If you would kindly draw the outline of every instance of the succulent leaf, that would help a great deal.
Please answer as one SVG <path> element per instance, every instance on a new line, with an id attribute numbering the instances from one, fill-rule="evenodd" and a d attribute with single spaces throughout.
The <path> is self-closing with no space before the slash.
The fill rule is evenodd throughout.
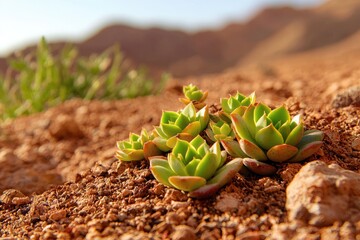
<path id="1" fill-rule="evenodd" d="M 286 144 L 282 144 L 280 145 L 276 145 L 271 148 L 267 151 L 267 155 L 270 160 L 276 162 L 280 162 L 278 163 L 284 162 L 290 159 L 298 152 L 298 148 L 291 145 Z"/>
<path id="2" fill-rule="evenodd" d="M 270 120 L 271 120 L 274 125 L 279 122 L 282 124 L 286 122 L 286 121 L 290 121 L 291 119 L 290 115 L 288 111 L 285 107 L 284 105 L 282 106 L 277 108 L 273 110 L 268 114 L 267 115 Z"/>
<path id="3" fill-rule="evenodd" d="M 182 130 L 181 128 L 173 124 L 165 124 L 165 123 L 161 125 L 162 132 L 163 132 L 168 136 L 173 136 L 181 132 Z"/>
<path id="4" fill-rule="evenodd" d="M 256 159 L 260 161 L 264 161 L 268 160 L 267 156 L 266 155 L 260 147 L 259 147 L 255 144 L 245 139 L 240 139 L 239 141 L 241 149 L 246 155 L 252 158 Z"/>
<path id="5" fill-rule="evenodd" d="M 250 131 L 248 129 L 245 121 L 241 116 L 234 114 L 232 114 L 231 117 L 233 125 L 234 128 L 236 132 L 240 138 L 245 139 L 252 142 L 256 142 L 255 141 L 251 135 Z"/>
<path id="6" fill-rule="evenodd" d="M 161 166 L 157 166 L 157 165 L 155 166 L 151 166 L 150 169 L 153 175 L 157 181 L 163 184 L 168 186 L 172 186 L 168 179 L 172 176 L 173 176 L 176 174 L 173 172 L 168 168 Z"/>
<path id="7" fill-rule="evenodd" d="M 256 133 L 255 138 L 256 142 L 264 149 L 268 150 L 274 146 L 276 145 L 283 144 L 284 142 L 282 135 L 279 132 L 273 125 L 274 124 L 271 124 L 266 127 L 261 129 Z"/>
<path id="8" fill-rule="evenodd" d="M 213 175 L 218 167 L 218 163 L 215 154 L 208 152 L 200 161 L 200 162 L 197 167 L 194 175 L 202 177 L 206 179 L 208 179 L 213 176 Z"/>
<path id="9" fill-rule="evenodd" d="M 206 183 L 206 179 L 203 178 L 198 176 L 170 176 L 168 180 L 170 184 L 179 189 L 185 191 L 192 191 L 205 185 Z"/>
<path id="10" fill-rule="evenodd" d="M 247 157 L 247 156 L 240 147 L 239 142 L 238 142 L 234 140 L 220 140 L 221 144 L 227 153 L 231 155 L 229 156 L 236 157 Z"/>
<path id="11" fill-rule="evenodd" d="M 258 103 L 255 107 L 254 114 L 254 122 L 257 122 L 264 114 L 266 115 L 270 113 L 271 109 L 266 105 L 262 103 Z"/>
<path id="12" fill-rule="evenodd" d="M 243 160 L 243 164 L 252 171 L 252 172 L 257 174 L 260 175 L 266 176 L 274 174 L 277 170 L 276 167 L 275 167 L 271 165 L 251 158 L 244 158 Z"/>
<path id="13" fill-rule="evenodd" d="M 289 134 L 285 141 L 285 143 L 290 145 L 297 146 L 303 137 L 304 135 L 304 127 L 303 123 L 301 123 L 294 128 L 292 130 Z"/>
<path id="14" fill-rule="evenodd" d="M 173 153 L 169 154 L 168 159 L 169 165 L 172 171 L 176 173 L 176 175 L 183 176 L 187 176 L 189 175 L 187 171 L 186 172 L 186 167 L 184 163 L 173 154 L 171 154 Z"/>
<path id="15" fill-rule="evenodd" d="M 322 145 L 322 141 L 314 141 L 316 142 L 311 142 L 300 147 L 298 153 L 291 159 L 288 161 L 293 163 L 296 162 L 300 162 L 304 160 L 312 155 L 318 151 Z"/>

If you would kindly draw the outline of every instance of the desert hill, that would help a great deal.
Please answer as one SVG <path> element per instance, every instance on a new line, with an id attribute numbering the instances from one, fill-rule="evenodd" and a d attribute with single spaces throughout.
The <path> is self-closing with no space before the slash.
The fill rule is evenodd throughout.
<path id="1" fill-rule="evenodd" d="M 126 57 L 135 64 L 143 64 L 156 71 L 168 71 L 176 77 L 180 77 L 220 72 L 238 63 L 260 61 L 283 55 L 302 52 L 333 44 L 342 40 L 357 32 L 360 28 L 360 2 L 351 0 L 339 1 L 332 0 L 314 9 L 296 9 L 288 7 L 281 7 L 264 9 L 247 22 L 243 23 L 232 23 L 219 29 L 212 29 L 191 33 L 178 30 L 169 30 L 158 28 L 140 28 L 118 24 L 105 27 L 89 38 L 81 42 L 73 43 L 79 48 L 81 56 L 101 52 L 115 44 L 119 44 Z M 5 66 L 5 59 L 0 59 L 0 71 L 4 72 Z M 66 43 L 54 43 L 55 48 L 58 49 Z M 24 50 L 29 51 L 35 47 L 29 47 Z"/>

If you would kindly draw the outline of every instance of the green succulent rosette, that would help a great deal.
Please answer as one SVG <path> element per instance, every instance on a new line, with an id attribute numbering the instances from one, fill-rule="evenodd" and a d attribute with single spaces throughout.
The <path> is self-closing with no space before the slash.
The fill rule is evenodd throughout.
<path id="1" fill-rule="evenodd" d="M 205 92 L 201 90 L 196 86 L 192 84 L 190 84 L 188 85 L 183 87 L 183 93 L 185 97 L 186 98 L 179 98 L 180 102 L 184 103 L 186 105 L 190 103 L 191 102 L 193 103 L 196 109 L 200 109 L 204 107 L 206 105 L 204 101 L 205 101 L 208 95 L 208 93 L 206 90 Z"/>
<path id="2" fill-rule="evenodd" d="M 223 110 L 219 112 L 219 117 L 228 123 L 231 123 L 231 120 L 230 115 L 234 113 L 240 114 L 244 112 L 247 106 L 254 104 L 256 99 L 255 92 L 251 93 L 248 97 L 238 92 L 233 96 L 228 97 L 230 98 L 221 98 L 220 101 L 222 109 Z"/>
<path id="3" fill-rule="evenodd" d="M 231 114 L 232 123 L 239 140 L 240 147 L 247 156 L 257 161 L 265 162 L 270 160 L 277 163 L 288 162 L 298 162 L 302 161 L 316 152 L 321 147 L 323 138 L 323 132 L 318 130 L 309 130 L 305 131 L 303 121 L 300 114 L 292 118 L 286 108 L 282 106 L 272 110 L 264 104 L 260 103 L 250 105 L 244 112 L 239 114 L 235 113 Z M 244 165 L 247 166 L 250 161 L 244 160 Z"/>
<path id="4" fill-rule="evenodd" d="M 115 157 L 122 161 L 138 161 L 146 159 L 150 156 L 160 155 L 162 153 L 151 140 L 155 137 L 151 134 L 149 134 L 144 128 L 139 135 L 134 133 L 130 133 L 128 140 L 118 141 L 117 144 L 118 151 L 117 149 Z"/>
<path id="5" fill-rule="evenodd" d="M 190 192 L 190 197 L 201 198 L 213 194 L 229 181 L 240 169 L 242 165 L 242 160 L 238 158 L 231 161 L 225 165 L 224 164 L 226 157 L 226 152 L 221 150 L 219 143 L 217 141 L 213 146 L 209 147 L 204 139 L 199 135 L 189 142 L 179 139 L 178 140 L 171 153 L 169 153 L 167 159 L 160 156 L 150 157 L 150 169 L 156 180 L 163 184 L 183 191 Z"/>
<path id="6" fill-rule="evenodd" d="M 207 105 L 198 111 L 197 112 L 194 104 L 190 102 L 185 108 L 178 112 L 168 111 L 164 111 L 161 118 L 159 127 L 155 127 L 155 131 L 154 133 L 155 137 L 152 141 L 161 151 L 166 152 L 170 151 L 175 145 L 178 138 L 184 140 L 190 141 L 206 128 L 208 124 L 209 120 L 209 110 Z"/>
<path id="7" fill-rule="evenodd" d="M 233 130 L 230 125 L 226 122 L 220 119 L 219 118 L 217 122 L 211 121 L 210 122 L 208 127 L 205 131 L 205 132 L 207 136 L 212 142 L 216 142 L 219 141 L 227 153 L 233 157 L 245 157 L 247 156 L 241 149 L 238 143 L 235 139 L 235 134 Z"/>

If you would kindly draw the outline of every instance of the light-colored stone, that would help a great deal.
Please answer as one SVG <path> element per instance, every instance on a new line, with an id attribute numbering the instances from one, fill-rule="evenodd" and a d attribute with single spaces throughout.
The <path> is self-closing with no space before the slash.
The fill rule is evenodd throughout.
<path id="1" fill-rule="evenodd" d="M 68 115 L 62 114 L 58 116 L 54 119 L 54 121 L 50 123 L 49 129 L 50 135 L 57 139 L 70 138 L 81 138 L 85 136 L 84 132 L 81 130 L 78 124 L 73 117 L 72 117 Z"/>
<path id="2" fill-rule="evenodd" d="M 171 239 L 176 240 L 193 240 L 197 239 L 194 229 L 186 225 L 180 225 L 176 227 L 175 226 L 175 231 Z"/>
<path id="3" fill-rule="evenodd" d="M 360 151 L 360 136 L 359 138 L 355 138 L 352 143 L 352 148 L 357 151 Z"/>
<path id="4" fill-rule="evenodd" d="M 223 196 L 216 202 L 215 207 L 215 209 L 221 211 L 221 212 L 225 212 L 237 210 L 240 203 L 240 200 L 231 195 L 228 194 Z"/>
<path id="5" fill-rule="evenodd" d="M 289 220 L 300 220 L 319 227 L 332 225 L 335 221 L 348 221 L 355 222 L 360 220 L 360 174 L 344 169 L 335 164 L 327 165 L 323 162 L 317 161 L 309 163 L 302 168 L 289 185 L 286 190 L 287 197 L 286 202 L 286 207 L 288 211 Z"/>

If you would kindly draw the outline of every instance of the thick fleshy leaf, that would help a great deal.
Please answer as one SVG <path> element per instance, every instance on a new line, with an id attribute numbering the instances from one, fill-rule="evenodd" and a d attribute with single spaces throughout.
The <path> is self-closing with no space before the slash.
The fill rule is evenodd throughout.
<path id="1" fill-rule="evenodd" d="M 201 131 L 201 125 L 199 121 L 194 121 L 196 122 L 192 122 L 187 125 L 182 131 L 182 133 L 187 133 L 193 136 L 194 136 L 198 135 Z"/>
<path id="2" fill-rule="evenodd" d="M 193 146 L 190 145 L 185 154 L 184 159 L 184 164 L 186 165 L 194 158 L 201 158 L 201 157 Z"/>
<path id="3" fill-rule="evenodd" d="M 210 119 L 209 114 L 209 108 L 207 105 L 204 107 L 196 113 L 196 120 L 198 120 L 200 122 L 201 128 L 199 132 L 203 130 L 207 127 L 208 124 Z"/>
<path id="4" fill-rule="evenodd" d="M 179 98 L 179 101 L 186 105 L 190 103 L 192 101 L 190 99 L 184 98 Z"/>
<path id="5" fill-rule="evenodd" d="M 278 123 L 280 120 L 281 124 L 282 124 L 286 122 L 286 121 L 290 121 L 291 119 L 290 115 L 288 111 L 285 107 L 284 105 L 282 106 L 277 108 L 273 110 L 267 115 L 268 117 L 272 122 L 274 124 Z"/>
<path id="6" fill-rule="evenodd" d="M 184 129 L 189 123 L 189 121 L 188 116 L 187 118 L 184 114 L 180 113 L 178 118 L 176 119 L 175 124 L 177 126 L 181 129 Z"/>
<path id="7" fill-rule="evenodd" d="M 160 166 L 170 169 L 170 168 L 167 158 L 163 156 L 151 156 L 150 158 L 149 156 L 150 167 L 153 166 Z"/>
<path id="8" fill-rule="evenodd" d="M 172 171 L 176 173 L 176 175 L 183 176 L 187 176 L 189 175 L 187 171 L 186 170 L 185 164 L 173 154 L 169 154 L 168 157 L 168 159 L 169 165 Z"/>
<path id="9" fill-rule="evenodd" d="M 209 180 L 208 183 L 208 184 L 212 184 L 216 183 L 220 185 L 221 188 L 223 186 L 231 180 L 240 169 L 241 168 L 243 164 L 243 160 L 240 158 L 235 158 L 219 169 L 215 172 L 214 177 Z"/>
<path id="10" fill-rule="evenodd" d="M 266 105 L 262 103 L 258 103 L 255 107 L 254 114 L 254 122 L 257 122 L 265 113 L 266 115 L 270 113 L 271 109 Z"/>
<path id="11" fill-rule="evenodd" d="M 217 169 L 218 165 L 218 163 L 216 159 L 216 155 L 212 153 L 208 152 L 201 160 L 197 167 L 195 172 L 195 176 L 198 176 L 208 179 L 213 176 L 213 175 Z"/>
<path id="12" fill-rule="evenodd" d="M 255 136 L 255 134 L 257 130 L 256 127 L 254 119 L 254 113 L 255 107 L 252 105 L 250 105 L 246 110 L 244 113 L 244 115 L 242 117 L 246 123 L 247 128 L 250 133 L 253 139 Z"/>
<path id="13" fill-rule="evenodd" d="M 243 160 L 243 164 L 249 169 L 256 174 L 266 176 L 274 174 L 277 170 L 276 167 L 273 166 L 269 164 L 262 162 L 256 160 L 251 158 L 244 158 Z"/>
<path id="14" fill-rule="evenodd" d="M 281 163 L 290 159 L 298 152 L 298 148 L 291 145 L 285 144 L 280 144 L 282 145 L 277 145 L 268 150 L 267 153 L 268 158 L 272 161 Z"/>
<path id="15" fill-rule="evenodd" d="M 159 137 L 155 137 L 152 141 L 162 152 L 167 152 L 171 150 L 171 149 L 167 144 L 167 140 L 163 138 Z"/>
<path id="16" fill-rule="evenodd" d="M 137 161 L 145 159 L 144 158 L 144 151 L 142 150 L 134 150 L 130 151 L 127 153 L 129 157 L 129 159 L 134 160 L 132 161 Z"/>
<path id="17" fill-rule="evenodd" d="M 215 183 L 211 184 L 207 184 L 195 190 L 190 192 L 189 195 L 190 197 L 200 199 L 207 199 L 216 193 L 221 187 L 219 184 Z"/>
<path id="18" fill-rule="evenodd" d="M 248 129 L 245 121 L 241 116 L 234 114 L 232 114 L 231 117 L 233 125 L 234 128 L 238 136 L 243 139 L 247 139 L 248 141 L 255 142 L 255 141 L 251 135 L 250 131 Z"/>
<path id="19" fill-rule="evenodd" d="M 162 114 L 162 116 L 160 122 L 161 124 L 159 125 L 166 123 L 174 123 L 178 117 L 179 115 L 178 113 L 170 111 L 164 111 Z"/>
<path id="20" fill-rule="evenodd" d="M 231 124 L 231 119 L 230 114 L 227 113 L 223 111 L 220 111 L 218 114 L 219 118 L 223 121 L 229 124 Z"/>
<path id="21" fill-rule="evenodd" d="M 207 152 L 208 153 L 210 150 L 210 149 L 206 142 L 204 142 L 197 150 L 198 155 L 201 156 L 205 156 Z"/>
<path id="22" fill-rule="evenodd" d="M 285 143 L 290 145 L 297 146 L 303 137 L 304 133 L 304 128 L 303 123 L 301 123 L 295 127 L 289 134 L 286 140 L 285 139 Z"/>
<path id="23" fill-rule="evenodd" d="M 195 198 L 207 198 L 211 196 L 217 192 L 220 188 L 229 182 L 242 167 L 243 166 L 242 161 L 242 159 L 238 158 L 236 158 L 231 161 L 217 171 L 212 179 L 210 179 L 206 185 L 197 189 L 196 190 L 189 193 L 189 196 Z"/>
<path id="24" fill-rule="evenodd" d="M 206 91 L 202 93 L 204 94 L 203 95 L 200 100 L 197 101 L 201 102 L 205 101 L 205 99 L 206 99 L 208 95 L 208 91 Z"/>
<path id="25" fill-rule="evenodd" d="M 191 134 L 187 133 L 180 133 L 176 135 L 177 138 L 188 142 L 192 141 L 194 138 L 195 137 Z"/>
<path id="26" fill-rule="evenodd" d="M 280 132 L 283 137 L 283 139 L 287 139 L 288 135 L 289 135 L 291 130 L 290 127 L 290 121 L 286 121 L 288 122 L 283 123 L 283 125 L 282 125 L 278 128 L 277 128 L 279 132 Z"/>
<path id="27" fill-rule="evenodd" d="M 230 113 L 233 114 L 237 114 L 241 116 L 243 116 L 245 112 L 248 107 L 244 106 L 240 106 L 236 108 Z"/>
<path id="28" fill-rule="evenodd" d="M 163 131 L 161 128 L 162 127 L 157 126 L 153 128 L 155 128 L 155 137 L 160 137 L 164 139 L 167 139 L 168 137 Z"/>
<path id="29" fill-rule="evenodd" d="M 215 137 L 214 133 L 210 128 L 206 128 L 208 129 L 205 129 L 205 133 L 206 135 L 211 141 L 216 142 L 217 140 Z"/>
<path id="30" fill-rule="evenodd" d="M 299 162 L 304 160 L 312 155 L 318 151 L 322 145 L 322 141 L 317 141 L 306 144 L 300 147 L 298 152 L 293 158 L 288 161 L 290 162 Z"/>
<path id="31" fill-rule="evenodd" d="M 196 176 L 172 176 L 168 178 L 169 182 L 169 183 L 179 190 L 188 191 L 192 191 L 196 189 L 205 185 L 206 184 L 206 180 L 204 178 Z"/>
<path id="32" fill-rule="evenodd" d="M 247 156 L 240 147 L 239 142 L 238 142 L 234 140 L 222 140 L 220 141 L 223 147 L 226 151 L 227 153 L 233 157 L 247 157 Z"/>
<path id="33" fill-rule="evenodd" d="M 303 122 L 303 118 L 301 114 L 296 114 L 298 115 L 294 116 L 290 124 L 291 129 L 293 129 L 298 125 Z"/>
<path id="34" fill-rule="evenodd" d="M 257 121 L 255 125 L 256 127 L 256 131 L 258 131 L 264 128 L 269 125 L 268 122 L 266 114 L 264 112 L 263 116 L 260 117 Z"/>
<path id="35" fill-rule="evenodd" d="M 167 136 L 169 137 L 174 136 L 179 133 L 182 132 L 182 129 L 179 127 L 173 124 L 161 124 L 161 126 L 160 126 L 162 130 L 166 135 Z"/>
<path id="36" fill-rule="evenodd" d="M 232 131 L 231 127 L 226 123 L 223 123 L 221 127 L 220 128 L 220 133 L 226 135 L 224 136 L 229 136 Z"/>
<path id="37" fill-rule="evenodd" d="M 283 144 L 284 142 L 282 135 L 279 132 L 271 123 L 270 125 L 262 129 L 261 129 L 256 133 L 255 138 L 256 141 L 262 148 L 267 150 L 271 148 L 276 145 Z"/>
<path id="38" fill-rule="evenodd" d="M 245 154 L 250 157 L 260 161 L 264 161 L 268 160 L 267 156 L 266 155 L 260 147 L 259 147 L 255 144 L 245 139 L 240 139 L 239 141 L 240 147 Z"/>
<path id="39" fill-rule="evenodd" d="M 312 142 L 318 141 L 322 141 L 324 137 L 324 133 L 321 131 L 317 130 L 313 129 L 315 130 L 308 130 L 304 132 L 304 135 L 300 142 L 299 141 L 298 148 L 300 148 L 305 145 Z"/>
<path id="40" fill-rule="evenodd" d="M 189 143 L 183 140 L 177 139 L 176 143 L 172 151 L 172 153 L 176 156 L 180 155 L 178 154 L 185 155 L 187 151 L 190 146 Z"/>
<path id="41" fill-rule="evenodd" d="M 194 121 L 195 119 L 196 113 L 196 109 L 192 103 L 190 103 L 180 112 L 182 113 L 186 116 L 187 116 L 190 121 Z"/>
<path id="42" fill-rule="evenodd" d="M 222 110 L 226 113 L 230 114 L 232 111 L 232 110 L 229 105 L 228 103 L 229 99 L 225 98 L 221 98 L 220 100 L 222 108 Z"/>
<path id="43" fill-rule="evenodd" d="M 169 177 L 173 176 L 176 174 L 169 169 L 162 166 L 152 166 L 151 165 L 150 170 L 157 181 L 163 184 L 168 186 L 172 186 L 172 184 L 168 181 Z"/>
<path id="44" fill-rule="evenodd" d="M 200 159 L 193 159 L 193 160 L 189 162 L 186 166 L 186 169 L 188 173 L 190 176 L 194 176 L 195 174 L 196 169 L 199 163 L 200 163 Z"/>
<path id="45" fill-rule="evenodd" d="M 205 141 L 200 135 L 198 135 L 189 143 L 196 149 L 197 149 L 202 145 L 206 142 Z"/>
<path id="46" fill-rule="evenodd" d="M 137 140 L 141 137 L 140 136 L 134 133 L 130 133 L 129 136 L 129 140 L 132 142 L 139 141 Z"/>
<path id="47" fill-rule="evenodd" d="M 196 90 L 194 91 L 187 91 L 185 94 L 185 96 L 193 101 L 199 101 L 203 96 L 203 92 L 200 90 Z"/>
<path id="48" fill-rule="evenodd" d="M 215 143 L 211 146 L 210 151 L 211 152 L 214 154 L 215 154 L 216 158 L 216 169 L 221 166 L 222 160 L 222 152 L 220 147 L 220 143 L 218 142 Z"/>

